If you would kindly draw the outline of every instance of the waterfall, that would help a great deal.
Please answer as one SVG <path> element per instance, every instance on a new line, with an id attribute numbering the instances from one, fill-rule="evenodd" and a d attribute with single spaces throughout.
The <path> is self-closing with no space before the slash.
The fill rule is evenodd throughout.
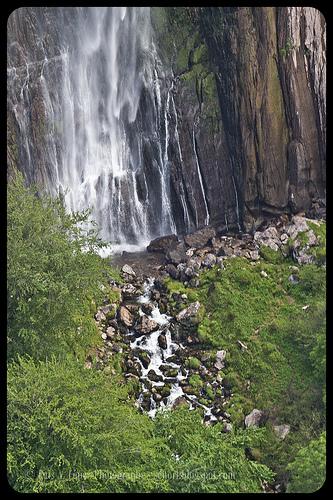
<path id="1" fill-rule="evenodd" d="M 30 173 L 30 180 L 39 180 L 53 196 L 63 192 L 66 205 L 73 211 L 92 208 L 92 217 L 98 224 L 101 236 L 107 241 L 120 245 L 127 243 L 144 246 L 153 237 L 176 231 L 170 196 L 170 164 L 168 155 L 169 135 L 169 124 L 172 84 L 163 84 L 168 80 L 162 69 L 153 40 L 149 7 L 60 8 L 57 23 L 58 40 L 54 55 L 44 38 L 47 26 L 42 26 L 35 53 L 24 54 L 24 64 L 14 67 L 9 56 L 8 81 L 8 100 L 15 116 L 20 136 L 20 149 L 25 171 Z M 38 131 L 35 118 L 29 115 L 31 100 L 39 98 Z"/>

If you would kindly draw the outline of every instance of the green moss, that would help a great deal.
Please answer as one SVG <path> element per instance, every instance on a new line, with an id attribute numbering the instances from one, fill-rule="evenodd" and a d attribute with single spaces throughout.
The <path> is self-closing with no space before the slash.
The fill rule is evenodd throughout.
<path id="1" fill-rule="evenodd" d="M 278 263 L 282 263 L 284 260 L 284 258 L 280 250 L 276 251 L 267 246 L 263 245 L 262 245 L 259 252 L 261 257 L 262 257 L 268 262 L 278 264 Z"/>
<path id="2" fill-rule="evenodd" d="M 203 387 L 203 382 L 199 375 L 195 374 L 189 378 L 189 384 L 195 389 L 199 389 Z"/>
<path id="3" fill-rule="evenodd" d="M 210 400 L 213 400 L 215 396 L 212 387 L 208 386 L 205 387 L 205 392 L 207 396 Z"/>
<path id="4" fill-rule="evenodd" d="M 199 368 L 201 364 L 200 360 L 195 357 L 190 357 L 186 360 L 185 365 L 189 368 L 193 369 L 197 369 Z"/>

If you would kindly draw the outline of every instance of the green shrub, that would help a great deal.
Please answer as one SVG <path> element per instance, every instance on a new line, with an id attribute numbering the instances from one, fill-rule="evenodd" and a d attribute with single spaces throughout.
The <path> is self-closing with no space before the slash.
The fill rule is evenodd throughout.
<path id="1" fill-rule="evenodd" d="M 318 439 L 314 439 L 305 447 L 298 452 L 294 461 L 287 467 L 291 474 L 291 478 L 287 490 L 288 493 L 313 493 L 322 487 L 326 478 L 326 434 L 324 431 Z"/>
<path id="2" fill-rule="evenodd" d="M 96 329 L 91 313 L 92 300 L 98 303 L 103 295 L 101 284 L 105 281 L 106 263 L 96 254 L 96 250 L 102 246 L 95 229 L 87 229 L 88 212 L 68 214 L 60 198 L 55 200 L 44 194 L 36 196 L 34 187 L 25 188 L 21 174 L 17 174 L 13 181 L 8 184 L 7 246 L 8 347 L 9 358 L 20 353 L 28 353 L 36 358 L 70 349 L 80 352 L 95 339 Z"/>
<path id="3" fill-rule="evenodd" d="M 99 371 L 84 369 L 81 364 L 70 357 L 61 362 L 53 359 L 48 362 L 35 362 L 26 358 L 10 363 L 8 372 L 8 481 L 17 492 L 99 492 L 164 491 L 168 483 L 156 474 L 160 467 L 168 467 L 169 450 L 160 439 L 153 437 L 153 423 L 148 416 L 140 415 L 132 405 L 128 404 L 126 391 L 117 380 L 106 376 Z"/>

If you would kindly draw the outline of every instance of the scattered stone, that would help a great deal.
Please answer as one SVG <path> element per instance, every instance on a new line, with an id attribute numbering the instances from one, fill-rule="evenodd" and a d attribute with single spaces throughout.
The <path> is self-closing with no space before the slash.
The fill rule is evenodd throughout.
<path id="1" fill-rule="evenodd" d="M 130 276 L 136 277 L 136 274 L 132 268 L 132 267 L 127 264 L 125 264 L 121 269 L 122 273 L 126 274 Z"/>
<path id="2" fill-rule="evenodd" d="M 197 316 L 197 314 L 200 308 L 200 304 L 197 300 L 196 302 L 192 303 L 186 308 L 181 311 L 177 314 L 176 319 L 177 322 L 186 323 Z"/>
<path id="3" fill-rule="evenodd" d="M 193 247 L 197 249 L 202 248 L 207 245 L 212 238 L 216 235 L 216 232 L 214 228 L 208 227 L 203 228 L 192 233 L 185 236 L 184 239 L 185 242 L 188 247 Z"/>
<path id="4" fill-rule="evenodd" d="M 127 327 L 132 327 L 134 322 L 134 319 L 132 314 L 131 313 L 125 306 L 121 306 L 119 310 L 119 320 Z"/>
<path id="5" fill-rule="evenodd" d="M 191 267 L 187 267 L 184 272 L 185 276 L 190 279 L 194 277 L 197 277 L 198 275 L 197 271 L 193 268 Z"/>
<path id="6" fill-rule="evenodd" d="M 275 425 L 274 424 L 273 429 L 275 433 L 279 439 L 284 440 L 287 435 L 289 434 L 290 430 L 290 425 L 286 424 L 281 424 L 283 425 Z"/>
<path id="7" fill-rule="evenodd" d="M 141 362 L 144 368 L 147 369 L 150 363 L 150 358 L 149 354 L 145 351 L 139 350 L 139 351 L 137 354 L 137 355 Z"/>
<path id="8" fill-rule="evenodd" d="M 103 332 L 101 335 L 102 339 L 105 340 L 107 339 L 107 334 Z"/>
<path id="9" fill-rule="evenodd" d="M 306 305 L 302 307 L 302 310 L 306 311 L 310 306 L 308 305 Z"/>
<path id="10" fill-rule="evenodd" d="M 162 334 L 159 335 L 158 340 L 158 344 L 160 348 L 164 350 L 167 349 L 167 342 L 166 335 L 162 333 Z"/>
<path id="11" fill-rule="evenodd" d="M 182 406 L 190 406 L 190 404 L 187 399 L 183 396 L 179 396 L 179 397 L 175 399 L 173 406 L 175 408 Z"/>
<path id="12" fill-rule="evenodd" d="M 255 261 L 259 260 L 260 258 L 258 250 L 252 250 L 254 251 L 249 251 L 248 253 L 248 257 L 250 260 Z"/>
<path id="13" fill-rule="evenodd" d="M 133 284 L 129 283 L 130 284 L 126 284 L 122 289 L 122 295 L 124 300 L 126 300 L 133 299 L 138 293 L 136 288 Z"/>
<path id="14" fill-rule="evenodd" d="M 296 284 L 299 283 L 299 279 L 297 275 L 293 274 L 292 274 L 288 277 L 288 281 L 292 283 L 292 284 Z"/>
<path id="15" fill-rule="evenodd" d="M 246 428 L 253 427 L 259 427 L 262 421 L 264 415 L 263 411 L 257 409 L 253 409 L 252 412 L 245 417 L 245 426 Z"/>
<path id="16" fill-rule="evenodd" d="M 138 326 L 136 328 L 137 331 L 142 334 L 146 335 L 151 333 L 154 331 L 158 330 L 159 326 L 158 323 L 148 317 L 148 316 L 144 315 L 140 318 Z"/>
<path id="17" fill-rule="evenodd" d="M 223 431 L 224 433 L 228 433 L 231 432 L 233 427 L 231 423 L 228 422 L 224 424 Z"/>
<path id="18" fill-rule="evenodd" d="M 100 308 L 100 311 L 103 312 L 106 317 L 114 308 L 114 305 L 112 304 L 108 304 Z"/>
<path id="19" fill-rule="evenodd" d="M 216 257 L 214 254 L 210 253 L 207 253 L 202 263 L 202 265 L 209 268 L 213 267 L 216 263 Z"/>
<path id="20" fill-rule="evenodd" d="M 224 361 L 226 357 L 226 353 L 227 354 L 225 350 L 221 350 L 216 352 L 216 360 L 214 366 L 216 368 L 219 370 L 221 370 L 223 369 L 225 365 Z"/>
<path id="21" fill-rule="evenodd" d="M 96 321 L 98 322 L 105 321 L 106 319 L 106 317 L 102 310 L 98 310 L 95 315 L 95 317 L 94 315 Z"/>
<path id="22" fill-rule="evenodd" d="M 170 234 L 172 235 L 168 235 L 157 238 L 151 241 L 147 247 L 147 251 L 150 252 L 156 252 L 165 253 L 169 250 L 175 247 L 178 243 L 178 237 L 174 234 Z"/>
<path id="23" fill-rule="evenodd" d="M 165 269 L 170 276 L 174 279 L 178 279 L 179 277 L 179 272 L 175 266 L 174 264 L 168 264 L 165 268 Z"/>
<path id="24" fill-rule="evenodd" d="M 242 351 L 246 351 L 248 348 L 246 345 L 239 340 L 237 340 L 237 342 L 240 347 Z"/>
<path id="25" fill-rule="evenodd" d="M 163 377 L 160 375 L 156 374 L 156 373 L 152 368 L 148 373 L 147 375 L 148 379 L 154 382 L 159 382 L 163 381 Z"/>
<path id="26" fill-rule="evenodd" d="M 268 277 L 268 275 L 263 269 L 260 273 L 262 277 Z"/>
<path id="27" fill-rule="evenodd" d="M 147 315 L 149 316 L 152 312 L 154 308 L 153 304 L 149 303 L 143 303 L 141 306 L 142 311 Z"/>

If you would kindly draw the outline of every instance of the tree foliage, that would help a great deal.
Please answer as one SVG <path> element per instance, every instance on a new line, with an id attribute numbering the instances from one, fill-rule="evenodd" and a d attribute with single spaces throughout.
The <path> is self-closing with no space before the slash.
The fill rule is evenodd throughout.
<path id="1" fill-rule="evenodd" d="M 103 261 L 96 253 L 96 249 L 103 245 L 97 236 L 95 229 L 87 229 L 88 212 L 68 214 L 61 199 L 54 199 L 44 194 L 36 195 L 36 187 L 25 188 L 21 173 L 17 173 L 13 181 L 8 184 L 7 242 L 8 353 L 10 358 L 19 353 L 28 353 L 35 357 L 42 357 L 71 346 L 73 350 L 88 344 L 95 330 L 90 311 L 91 300 L 100 294 L 100 285 L 104 279 L 103 274 L 104 266 Z"/>
<path id="2" fill-rule="evenodd" d="M 261 432 L 240 432 L 236 435 L 226 435 L 221 432 L 221 423 L 212 428 L 203 426 L 199 414 L 182 409 L 165 412 L 154 422 L 148 416 L 138 413 L 128 396 L 126 388 L 101 372 L 84 369 L 80 363 L 69 357 L 61 361 L 54 359 L 45 362 L 24 358 L 10 363 L 8 373 L 8 478 L 15 490 L 23 492 L 237 492 L 261 491 L 261 481 L 272 479 L 273 475 L 267 467 L 245 458 L 244 447 L 257 442 Z"/>
<path id="3" fill-rule="evenodd" d="M 326 478 L 326 432 L 323 432 L 319 438 L 313 440 L 305 447 L 300 450 L 297 454 L 294 461 L 287 467 L 291 473 L 291 478 L 287 492 L 313 493 L 322 487 Z"/>

